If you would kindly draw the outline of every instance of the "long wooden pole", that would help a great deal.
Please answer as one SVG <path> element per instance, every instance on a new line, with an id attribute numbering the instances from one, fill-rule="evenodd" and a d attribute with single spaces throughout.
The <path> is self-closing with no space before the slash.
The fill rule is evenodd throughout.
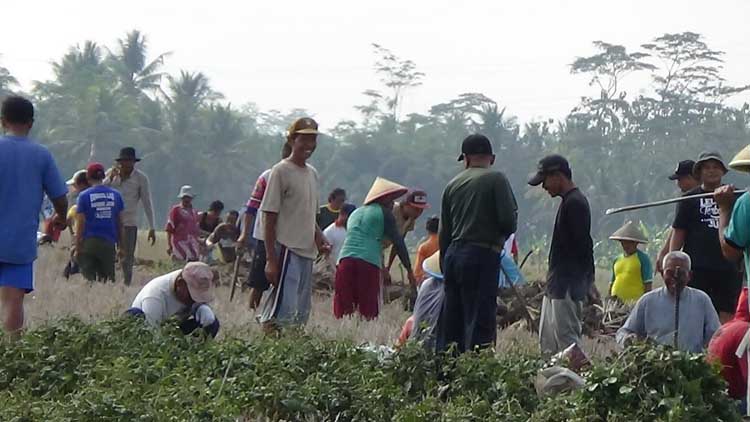
<path id="1" fill-rule="evenodd" d="M 670 204 L 692 199 L 711 197 L 715 194 L 712 191 L 707 193 L 690 195 L 676 198 L 639 204 L 632 205 L 616 208 L 607 209 L 605 213 L 607 215 L 640 209 L 664 205 Z M 733 191 L 736 194 L 741 194 L 747 192 L 747 189 Z"/>

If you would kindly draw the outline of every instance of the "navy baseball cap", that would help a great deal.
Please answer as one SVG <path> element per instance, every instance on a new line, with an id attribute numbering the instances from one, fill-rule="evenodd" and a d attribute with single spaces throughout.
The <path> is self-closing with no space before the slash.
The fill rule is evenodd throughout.
<path id="1" fill-rule="evenodd" d="M 493 155 L 493 149 L 490 140 L 486 136 L 479 134 L 472 134 L 465 138 L 462 143 L 461 154 L 458 158 L 458 161 L 463 161 L 465 155 L 474 155 L 478 154 L 487 155 Z"/>
<path id="2" fill-rule="evenodd" d="M 571 170 L 568 161 L 562 156 L 557 154 L 553 154 L 545 157 L 540 160 L 537 167 L 537 172 L 527 183 L 532 186 L 537 186 L 542 183 L 547 175 L 556 171 L 560 171 L 568 175 L 571 175 Z"/>
<path id="3" fill-rule="evenodd" d="M 668 177 L 669 180 L 678 180 L 680 177 L 692 175 L 693 174 L 693 170 L 695 163 L 693 160 L 683 160 L 678 163 L 678 165 L 673 174 Z"/>

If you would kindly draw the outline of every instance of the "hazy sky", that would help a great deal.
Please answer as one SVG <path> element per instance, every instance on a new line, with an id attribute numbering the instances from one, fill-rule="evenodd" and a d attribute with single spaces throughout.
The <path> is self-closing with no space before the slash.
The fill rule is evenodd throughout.
<path id="1" fill-rule="evenodd" d="M 726 52 L 725 76 L 733 84 L 750 83 L 749 1 L 660 0 L 492 1 L 485 2 L 384 0 L 370 1 L 174 1 L 158 0 L 100 1 L 3 1 L 0 29 L 0 60 L 28 89 L 31 81 L 50 78 L 50 61 L 59 59 L 70 45 L 90 39 L 111 47 L 127 30 L 138 29 L 147 34 L 152 54 L 172 51 L 166 70 L 173 73 L 180 69 L 203 71 L 214 86 L 236 105 L 252 101 L 264 109 L 306 108 L 313 113 L 324 127 L 332 127 L 338 120 L 358 117 L 352 106 L 367 102 L 360 92 L 379 85 L 372 71 L 374 56 L 370 45 L 373 41 L 393 50 L 399 56 L 413 60 L 426 75 L 423 85 L 409 92 L 403 112 L 426 112 L 429 106 L 455 98 L 461 92 L 481 92 L 496 100 L 522 121 L 543 117 L 561 118 L 577 103 L 579 95 L 597 91 L 587 87 L 585 76 L 570 75 L 568 65 L 575 57 L 592 53 L 591 40 L 623 44 L 631 50 L 665 32 L 695 31 L 705 35 L 710 46 Z M 633 93 L 648 84 L 633 77 L 628 86 Z M 733 99 L 734 104 L 750 101 L 750 94 Z"/>

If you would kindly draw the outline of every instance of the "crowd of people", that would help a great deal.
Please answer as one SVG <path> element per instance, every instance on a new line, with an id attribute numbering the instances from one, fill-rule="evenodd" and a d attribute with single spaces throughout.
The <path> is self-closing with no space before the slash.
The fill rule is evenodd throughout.
<path id="1" fill-rule="evenodd" d="M 516 241 L 518 209 L 512 188 L 503 172 L 491 169 L 496 161 L 491 140 L 476 133 L 464 139 L 457 160 L 465 167 L 447 185 L 439 202 L 439 214 L 425 219 L 426 238 L 419 244 L 414 265 L 404 239 L 430 205 L 425 192 L 377 176 L 360 207 L 347 202 L 346 190 L 337 187 L 329 194 L 327 204 L 320 205 L 319 174 L 308 162 L 318 146 L 318 123 L 306 116 L 291 123 L 281 150 L 281 159 L 257 178 L 243 214 L 233 210 L 222 220 L 224 204 L 215 200 L 203 214 L 193 208 L 194 190 L 189 184 L 181 187 L 167 218 L 168 255 L 185 267 L 149 281 L 136 296 L 128 312 L 156 326 L 170 316 L 177 316 L 185 333 L 201 328 L 214 337 L 219 329 L 219 319 L 210 306 L 216 274 L 209 265 L 214 258 L 229 263 L 249 251 L 251 264 L 248 275 L 251 308 L 258 310 L 258 319 L 266 334 L 305 324 L 310 316 L 314 261 L 326 261 L 335 273 L 332 309 L 336 319 L 357 315 L 364 320 L 377 319 L 396 256 L 406 271 L 414 312 L 403 328 L 399 344 L 415 338 L 434 350 L 461 353 L 496 344 L 497 287 L 521 282 Z M 636 222 L 627 222 L 609 238 L 620 243 L 623 253 L 614 260 L 608 296 L 633 305 L 632 311 L 615 338 L 624 347 L 635 338 L 647 339 L 693 353 L 708 350 L 711 358 L 721 360 L 734 398 L 746 389 L 748 329 L 747 292 L 742 293 L 742 255 L 747 266 L 750 261 L 750 195 L 737 196 L 734 187 L 721 182 L 729 168 L 750 171 L 750 149 L 745 149 L 727 167 L 718 151 L 703 152 L 696 161 L 682 160 L 671 177 L 688 198 L 678 203 L 668 240 L 656 257 L 656 267 L 638 245 L 649 242 Z M 125 284 L 132 282 L 139 210 L 142 206 L 148 221 L 148 241 L 155 243 L 154 215 L 148 177 L 135 167 L 139 159 L 131 146 L 122 149 L 112 170 L 93 162 L 64 184 L 50 152 L 27 137 L 35 117 L 32 103 L 21 97 L 8 97 L 2 104 L 2 124 L 6 135 L 0 139 L 0 200 L 16 205 L 0 209 L 0 303 L 5 333 L 17 336 L 23 325 L 23 297 L 32 290 L 38 216 L 44 194 L 50 199 L 54 212 L 47 226 L 58 231 L 68 226 L 73 233 L 72 258 L 65 272 L 80 271 L 88 280 L 114 280 L 116 257 L 120 260 Z M 528 185 L 542 187 L 551 197 L 560 199 L 552 234 L 539 327 L 540 350 L 547 357 L 575 344 L 581 345 L 583 305 L 594 290 L 595 271 L 590 208 L 584 192 L 576 186 L 569 161 L 554 153 L 541 159 Z M 653 288 L 654 274 L 662 276 L 665 287 Z"/>

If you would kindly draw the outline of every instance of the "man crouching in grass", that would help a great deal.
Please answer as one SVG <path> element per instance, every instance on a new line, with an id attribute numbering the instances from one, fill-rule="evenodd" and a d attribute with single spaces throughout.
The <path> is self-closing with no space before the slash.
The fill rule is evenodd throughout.
<path id="1" fill-rule="evenodd" d="M 133 316 L 143 316 L 150 325 L 157 326 L 170 317 L 177 316 L 180 321 L 180 328 L 184 334 L 189 334 L 199 327 L 203 328 L 206 333 L 215 338 L 219 330 L 220 324 L 213 311 L 208 304 L 213 301 L 214 297 L 213 283 L 214 273 L 207 264 L 199 262 L 187 263 L 184 268 L 158 277 L 147 283 L 138 294 L 126 313 Z"/>

